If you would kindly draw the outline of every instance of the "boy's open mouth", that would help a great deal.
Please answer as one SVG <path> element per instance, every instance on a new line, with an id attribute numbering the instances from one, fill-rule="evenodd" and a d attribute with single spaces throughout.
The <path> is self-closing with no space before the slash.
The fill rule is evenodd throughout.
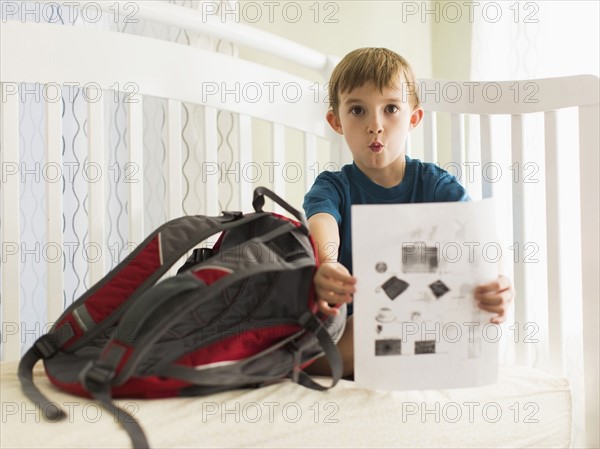
<path id="1" fill-rule="evenodd" d="M 370 144 L 369 147 L 372 151 L 379 151 L 383 148 L 383 144 L 381 142 L 375 141 Z"/>

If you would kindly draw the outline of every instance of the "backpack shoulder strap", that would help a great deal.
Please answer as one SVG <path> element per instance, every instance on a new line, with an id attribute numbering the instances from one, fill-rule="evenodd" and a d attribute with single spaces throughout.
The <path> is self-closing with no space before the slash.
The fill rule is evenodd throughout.
<path id="1" fill-rule="evenodd" d="M 236 387 L 254 383 L 259 384 L 265 381 L 279 379 L 287 373 L 273 373 L 272 378 L 266 380 L 264 376 L 256 376 L 251 373 L 243 374 L 244 366 L 249 367 L 251 372 L 257 359 L 270 352 L 279 351 L 279 356 L 292 354 L 293 360 L 292 380 L 302 386 L 316 390 L 323 391 L 334 387 L 342 377 L 343 367 L 341 355 L 323 323 L 308 310 L 299 321 L 303 329 L 283 341 L 276 344 L 256 356 L 233 362 L 219 363 L 214 366 L 200 369 L 173 364 L 162 369 L 158 374 L 188 382 L 194 385 L 205 387 L 213 387 L 217 385 L 227 385 L 231 387 Z M 310 337 L 304 339 L 312 346 L 312 340 L 316 337 L 331 367 L 331 384 L 326 386 L 316 382 L 306 372 L 301 369 L 302 359 L 302 353 L 306 345 L 299 344 L 300 338 L 305 337 L 306 331 L 310 332 Z"/>
<path id="2" fill-rule="evenodd" d="M 313 380 L 306 372 L 301 369 L 301 357 L 302 347 L 294 348 L 294 367 L 292 377 L 294 381 L 306 387 L 322 391 L 334 387 L 341 378 L 343 371 L 343 362 L 339 351 L 328 332 L 322 321 L 315 315 L 307 311 L 300 319 L 301 325 L 310 332 L 315 335 L 330 365 L 332 381 L 330 386 L 326 387 Z"/>

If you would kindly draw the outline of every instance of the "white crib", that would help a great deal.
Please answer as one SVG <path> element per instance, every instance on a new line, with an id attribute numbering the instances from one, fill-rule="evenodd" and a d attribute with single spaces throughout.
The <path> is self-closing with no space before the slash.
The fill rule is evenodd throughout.
<path id="1" fill-rule="evenodd" d="M 253 186 L 266 184 L 297 207 L 319 171 L 338 167 L 349 158 L 342 141 L 325 127 L 325 81 L 337 59 L 247 26 L 211 20 L 198 11 L 160 2 L 136 2 L 136 18 L 155 27 L 153 32 L 100 20 L 96 24 L 22 23 L 17 16 L 2 21 L 0 78 L 2 98 L 1 138 L 2 346 L 3 373 L 60 314 L 62 310 L 99 279 L 160 223 L 185 214 L 217 215 L 222 210 L 249 210 Z M 412 142 L 423 142 L 423 152 L 408 143 L 411 156 L 435 162 L 448 144 L 452 161 L 442 164 L 462 180 L 474 199 L 496 195 L 505 273 L 512 277 L 517 292 L 513 317 L 502 329 L 510 336 L 504 344 L 504 363 L 535 368 L 556 379 L 568 378 L 573 399 L 571 446 L 599 447 L 598 412 L 599 223 L 598 141 L 599 101 L 598 78 L 589 74 L 563 78 L 488 82 L 425 80 L 418 82 L 426 115 Z M 315 71 L 315 80 L 304 79 L 239 57 L 237 48 L 252 48 Z M 121 19 L 127 17 L 129 2 L 99 2 L 105 17 L 113 17 L 117 3 Z M 22 437 L 7 440 L 10 445 L 44 443 Z M 50 443 L 67 447 L 80 444 L 61 437 Z M 497 445 L 523 444 L 523 440 L 508 440 Z M 388 445 L 372 437 L 370 445 Z M 391 444 L 420 445 L 419 440 Z M 341 439 L 341 445 L 361 442 Z"/>

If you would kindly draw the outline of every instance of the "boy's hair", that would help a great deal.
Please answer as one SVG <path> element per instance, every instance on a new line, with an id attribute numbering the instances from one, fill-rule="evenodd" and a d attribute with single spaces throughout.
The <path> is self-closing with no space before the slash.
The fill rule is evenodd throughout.
<path id="1" fill-rule="evenodd" d="M 410 65 L 405 58 L 386 48 L 360 48 L 349 53 L 337 64 L 331 76 L 328 88 L 330 106 L 335 114 L 338 115 L 339 101 L 339 95 L 372 81 L 381 92 L 384 88 L 397 87 L 402 88 L 413 110 L 420 106 L 420 102 L 417 89 L 416 77 Z M 401 78 L 402 86 L 397 86 L 399 74 Z"/>

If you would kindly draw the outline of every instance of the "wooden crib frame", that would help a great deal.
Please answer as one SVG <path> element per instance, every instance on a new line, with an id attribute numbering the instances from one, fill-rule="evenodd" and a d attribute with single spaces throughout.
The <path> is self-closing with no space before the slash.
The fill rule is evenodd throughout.
<path id="1" fill-rule="evenodd" d="M 18 328 L 21 322 L 21 228 L 19 128 L 21 82 L 35 85 L 45 112 L 45 138 L 44 169 L 63 167 L 62 104 L 54 99 L 57 86 L 75 85 L 87 94 L 88 133 L 86 155 L 89 166 L 106 167 L 106 106 L 115 90 L 127 99 L 127 163 L 144 168 L 143 107 L 147 97 L 163 98 L 167 105 L 167 145 L 164 177 L 166 185 L 165 220 L 184 214 L 182 186 L 182 103 L 202 105 L 202 161 L 217 164 L 218 111 L 229 111 L 235 116 L 238 137 L 237 160 L 241 167 L 252 163 L 253 122 L 258 119 L 270 123 L 270 161 L 286 161 L 286 129 L 294 129 L 301 137 L 303 149 L 302 188 L 309 188 L 313 180 L 307 175 L 318 160 L 323 145 L 330 146 L 329 160 L 339 164 L 349 159 L 339 138 L 325 127 L 323 98 L 314 102 L 315 80 L 307 80 L 238 57 L 175 43 L 96 28 L 9 21 L 2 23 L 0 80 L 1 84 L 2 216 L 2 351 L 4 360 L 18 359 L 24 348 Z M 436 125 L 448 115 L 451 129 L 450 148 L 452 162 L 461 167 L 494 163 L 501 151 L 511 166 L 524 167 L 529 159 L 526 116 L 537 115 L 543 117 L 543 154 L 535 155 L 545 162 L 536 187 L 544 196 L 529 195 L 533 186 L 524 182 L 509 182 L 509 193 L 498 211 L 513 217 L 506 241 L 524 244 L 532 236 L 546 235 L 541 244 L 547 281 L 547 318 L 542 331 L 547 371 L 564 376 L 565 330 L 581 325 L 583 351 L 586 443 L 588 447 L 599 447 L 598 382 L 600 377 L 598 352 L 599 244 L 598 125 L 599 121 L 598 78 L 587 74 L 561 78 L 473 83 L 444 80 L 421 80 L 419 86 L 426 114 L 422 128 L 425 160 L 438 161 L 437 141 L 443 139 Z M 159 2 L 139 2 L 138 18 L 174 26 L 237 45 L 259 50 L 317 72 L 325 81 L 337 59 L 242 24 L 228 24 L 213 20 L 200 20 L 199 12 Z M 88 242 L 105 248 L 106 176 L 88 183 Z M 298 101 L 271 101 L 265 96 L 254 102 L 240 100 L 235 94 L 219 95 L 219 87 L 253 82 L 260 86 L 293 86 L 302 92 Z M 530 323 L 532 314 L 531 293 L 535 289 L 523 259 L 507 266 L 517 291 L 513 323 Z M 63 182 L 46 182 L 46 241 L 63 246 Z M 64 264 L 46 261 L 47 281 L 45 296 L 34 299 L 46 303 L 46 323 L 55 320 L 64 309 Z M 144 239 L 144 182 L 128 184 L 128 242 L 139 243 Z M 575 159 L 578 197 L 573 199 L 581 212 L 565 225 L 564 200 L 559 199 L 565 176 L 558 155 L 567 150 Z M 207 177 L 200 209 L 194 213 L 219 214 L 219 176 Z M 476 170 L 474 179 L 466 185 L 474 198 L 494 196 L 503 186 Z M 565 147 L 557 110 L 575 108 L 577 130 Z M 252 183 L 242 180 L 233 188 L 234 207 L 245 209 L 251 204 Z M 107 255 L 101 254 L 88 265 L 89 286 L 100 279 L 107 271 Z M 514 363 L 532 365 L 531 347 L 521 338 L 514 346 Z M 543 229 L 529 226 L 531 202 L 544 201 Z M 508 124 L 507 148 L 497 148 L 496 116 L 505 116 Z M 290 186 L 279 172 L 270 187 L 284 197 Z M 565 319 L 565 309 L 581 303 L 580 323 Z M 564 279 L 563 270 L 574 263 L 581 265 L 580 279 Z M 565 243 L 575 246 L 581 258 L 576 261 L 562 257 Z M 580 284 L 581 294 L 576 301 L 570 293 L 571 283 Z M 157 59 L 168 69 L 156 70 Z M 93 55 L 93 64 L 84 63 Z"/>

